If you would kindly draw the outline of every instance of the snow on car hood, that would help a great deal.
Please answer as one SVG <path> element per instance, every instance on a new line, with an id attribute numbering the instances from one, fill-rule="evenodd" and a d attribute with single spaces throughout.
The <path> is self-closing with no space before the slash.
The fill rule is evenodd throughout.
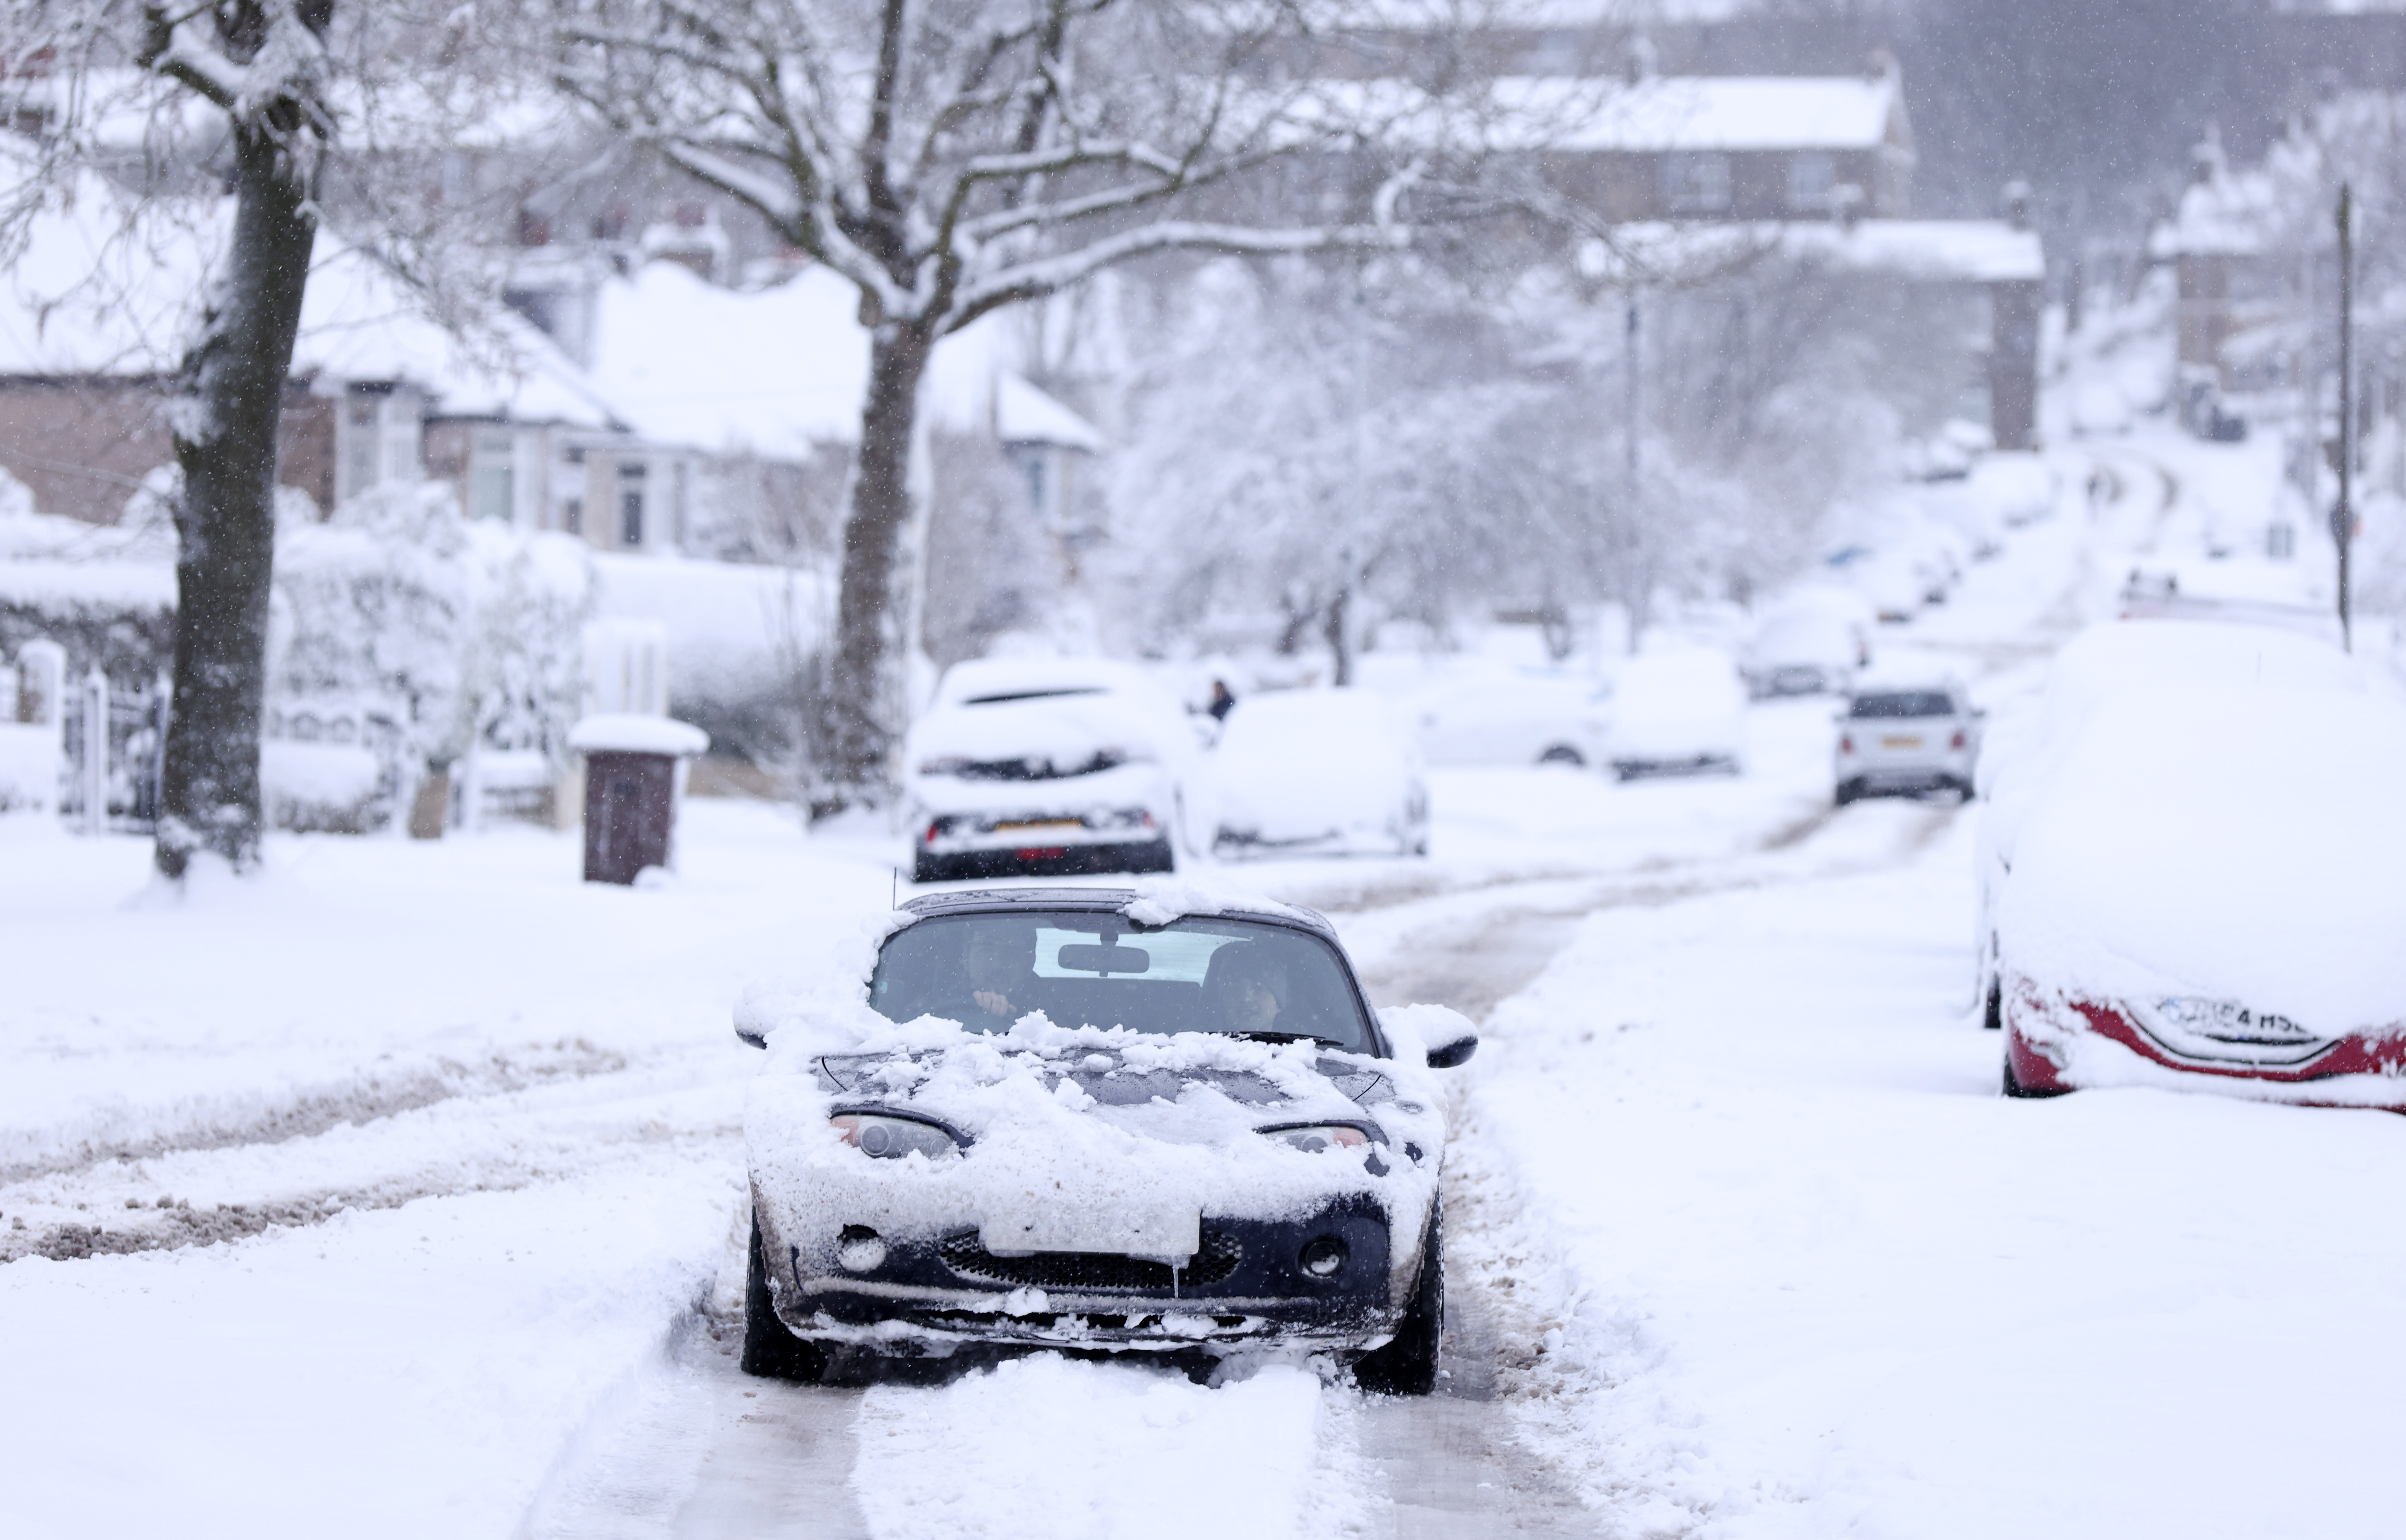
<path id="1" fill-rule="evenodd" d="M 2406 1022 L 2406 709 L 2368 694 L 2324 690 L 2183 690 L 2121 701 L 2085 730 L 2034 801 L 2021 828 L 1998 918 L 2004 964 L 2048 988 L 2142 1003 L 2177 996 L 2229 1001 L 2286 1017 L 2325 1037 Z"/>
<path id="2" fill-rule="evenodd" d="M 1211 1034 L 1147 1035 L 1118 1027 L 1060 1026 L 1033 1012 L 1003 1033 L 979 1034 L 937 1017 L 892 1024 L 858 999 L 754 997 L 749 1024 L 768 1036 L 770 1057 L 748 1092 L 744 1124 L 755 1179 L 797 1208 L 875 1200 L 925 1214 L 927 1223 L 981 1222 L 998 1212 L 1048 1208 L 1278 1217 L 1304 1215 L 1348 1193 L 1377 1196 L 1402 1223 L 1420 1224 L 1433 1197 L 1443 1132 L 1439 1093 L 1420 1052 L 1402 1061 L 1379 1060 L 1311 1043 L 1267 1043 Z M 968 1142 L 965 1153 L 874 1160 L 841 1143 L 828 1123 L 838 1108 L 887 1108 L 938 1121 Z M 1265 1127 L 1329 1122 L 1365 1124 L 1380 1142 L 1359 1149 L 1301 1150 L 1259 1133 Z"/>

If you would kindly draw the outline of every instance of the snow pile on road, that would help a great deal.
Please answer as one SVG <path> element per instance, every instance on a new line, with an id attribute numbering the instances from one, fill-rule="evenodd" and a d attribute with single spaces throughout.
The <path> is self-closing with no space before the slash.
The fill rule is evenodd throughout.
<path id="1" fill-rule="evenodd" d="M 1180 1379 L 1045 1356 L 1005 1363 L 934 1393 L 889 1386 L 870 1390 L 862 1405 L 854 1487 L 871 1533 L 883 1536 L 953 1534 L 981 1540 L 1217 1540 L 1318 1536 L 1343 1533 L 1359 1525 L 1363 1498 L 1349 1464 L 1343 1412 L 1304 1368 L 1270 1364 L 1234 1383 L 1209 1390 Z"/>
<path id="2" fill-rule="evenodd" d="M 1999 913 L 2003 966 L 2053 990 L 2141 1002 L 2196 996 L 2282 1014 L 2323 1037 L 2406 1022 L 2406 708 L 2363 693 L 2264 690 L 2181 690 L 2120 700 L 2081 735 L 2023 826 Z"/>

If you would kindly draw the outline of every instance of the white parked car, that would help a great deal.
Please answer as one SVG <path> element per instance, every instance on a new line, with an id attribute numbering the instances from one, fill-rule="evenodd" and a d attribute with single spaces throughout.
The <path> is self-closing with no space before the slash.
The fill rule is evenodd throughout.
<path id="1" fill-rule="evenodd" d="M 1563 764 L 1576 767 L 1601 764 L 1607 752 L 1612 685 L 1610 680 L 1557 673 L 1497 671 L 1448 680 L 1412 698 L 1407 707 L 1417 718 L 1420 743 L 1427 762 L 1441 765 L 1509 765 Z"/>
<path id="2" fill-rule="evenodd" d="M 906 826 L 913 835 L 914 881 L 1173 869 L 1176 849 L 1184 843 L 1185 804 L 1200 751 L 1196 734 L 1175 700 L 1139 668 L 1108 660 L 1007 658 L 966 661 L 946 671 L 932 707 L 913 726 L 905 746 Z"/>
<path id="3" fill-rule="evenodd" d="M 2178 620 L 2144 620 L 2095 626 L 2061 649 L 2050 669 L 2046 692 L 2040 705 L 1989 733 L 1974 781 L 1983 805 L 1974 860 L 1977 885 L 1977 993 L 1989 1028 L 2001 1025 L 1997 913 L 2017 865 L 2017 847 L 2024 823 L 2078 742 L 2094 722 L 2125 714 L 2149 699 L 2183 690 L 2238 687 L 2280 692 L 2309 690 L 2362 694 L 2368 686 L 2356 662 L 2334 647 L 2307 637 L 2270 628 Z"/>
<path id="4" fill-rule="evenodd" d="M 1842 805 L 1870 795 L 1952 790 L 1970 796 L 1980 745 L 1983 713 L 1974 707 L 1960 684 L 1947 677 L 1876 676 L 1856 685 L 1840 717 L 1833 756 L 1835 800 Z"/>
<path id="5" fill-rule="evenodd" d="M 1295 854 L 1426 855 L 1429 808 L 1417 743 L 1384 698 L 1352 689 L 1323 688 L 1259 693 L 1242 699 L 1230 713 L 1211 759 L 1215 852 L 1225 858 Z"/>
<path id="6" fill-rule="evenodd" d="M 1709 770 L 1742 773 L 1745 766 L 1747 689 L 1729 656 L 1716 650 L 1700 649 L 1645 655 L 1629 660 L 1621 671 L 1617 688 L 1610 763 L 1617 776 L 1625 781 L 1641 775 L 1691 773 Z"/>
<path id="7" fill-rule="evenodd" d="M 1768 613 L 1746 645 L 1741 668 L 1751 693 L 1757 698 L 1845 692 L 1870 657 L 1868 629 L 1852 602 L 1801 594 L 1782 603 Z"/>

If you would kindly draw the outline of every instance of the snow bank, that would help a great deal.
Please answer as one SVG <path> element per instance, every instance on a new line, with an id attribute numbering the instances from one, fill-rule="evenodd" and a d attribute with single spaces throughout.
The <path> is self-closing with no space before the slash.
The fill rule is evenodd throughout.
<path id="1" fill-rule="evenodd" d="M 933 1393 L 896 1387 L 872 1388 L 863 1400 L 854 1488 L 873 1534 L 956 1535 L 983 1540 L 1227 1540 L 1328 1534 L 1352 1519 L 1359 1497 L 1321 1469 L 1331 1420 L 1317 1379 L 1303 1369 L 1273 1364 L 1237 1383 L 1209 1390 L 1168 1377 L 1044 1356 L 1007 1363 Z"/>
<path id="2" fill-rule="evenodd" d="M 2081 737 L 2023 826 L 1999 913 L 2004 965 L 2051 989 L 2146 1002 L 2185 996 L 2229 1001 L 2286 1016 L 2322 1036 L 2406 1023 L 2406 708 L 2367 695 L 2325 691 L 2190 690 L 2122 699 Z"/>

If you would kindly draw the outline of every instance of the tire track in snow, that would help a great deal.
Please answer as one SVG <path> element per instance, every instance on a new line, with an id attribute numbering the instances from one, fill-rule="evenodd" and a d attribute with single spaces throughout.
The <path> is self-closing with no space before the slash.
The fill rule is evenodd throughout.
<path id="1" fill-rule="evenodd" d="M 0 1148 L 0 1184 L 179 1151 L 280 1143 L 313 1137 L 346 1124 L 363 1124 L 458 1098 L 501 1095 L 555 1082 L 618 1073 L 630 1067 L 626 1055 L 577 1038 L 493 1050 L 479 1059 L 446 1055 L 407 1061 L 384 1056 L 346 1078 L 200 1097 L 164 1109 L 113 1108 L 46 1128 L 14 1130 Z M 147 1127 L 141 1135 L 111 1134 L 107 1125 L 138 1115 Z"/>
<path id="2" fill-rule="evenodd" d="M 205 1245 L 318 1224 L 346 1210 L 394 1208 L 420 1198 L 471 1192 L 508 1191 L 569 1179 L 674 1144 L 711 1146 L 739 1159 L 740 1131 L 733 1081 L 705 1062 L 620 1069 L 484 1096 L 463 1095 L 309 1134 L 254 1144 L 212 1141 L 87 1164 L 0 1185 L 0 1264 L 34 1255 L 59 1261 Z"/>

